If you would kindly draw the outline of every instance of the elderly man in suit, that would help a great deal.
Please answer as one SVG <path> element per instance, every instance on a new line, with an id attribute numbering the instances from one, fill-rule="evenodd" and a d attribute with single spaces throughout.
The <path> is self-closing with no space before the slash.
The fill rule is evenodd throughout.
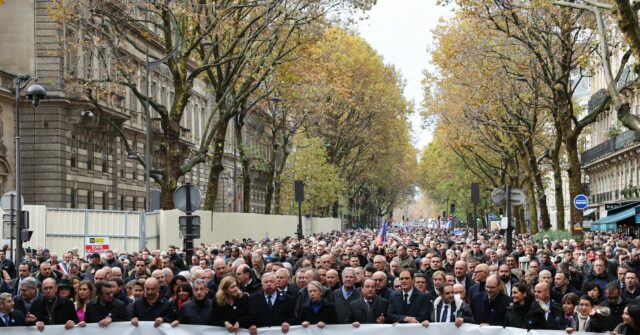
<path id="1" fill-rule="evenodd" d="M 487 277 L 485 284 L 485 291 L 477 294 L 472 298 L 471 307 L 475 321 L 479 324 L 498 325 L 502 325 L 504 320 L 505 311 L 512 301 L 510 297 L 501 292 L 500 280 L 494 275 Z"/>
<path id="2" fill-rule="evenodd" d="M 385 323 L 388 305 L 387 300 L 376 295 L 376 282 L 371 278 L 363 280 L 361 297 L 351 302 L 348 306 L 346 320 L 351 323 L 353 327 L 358 328 L 362 324 L 381 324 Z"/>
<path id="3" fill-rule="evenodd" d="M 25 316 L 22 312 L 14 309 L 14 302 L 10 293 L 0 293 L 0 327 L 7 327 L 24 326 L 26 325 Z"/>
<path id="4" fill-rule="evenodd" d="M 37 302 L 32 306 L 32 310 L 37 319 L 36 327 L 40 332 L 44 331 L 45 325 L 64 325 L 65 329 L 72 329 L 79 321 L 73 302 L 67 298 L 57 297 L 58 287 L 56 281 L 52 278 L 46 278 L 42 283 L 43 299 Z"/>
<path id="5" fill-rule="evenodd" d="M 428 327 L 429 323 L 428 319 L 431 312 L 432 306 L 427 299 L 427 295 L 414 288 L 414 281 L 413 272 L 404 269 L 399 276 L 401 289 L 392 293 L 389 301 L 387 321 L 391 323 L 421 323 L 424 327 Z"/>
<path id="6" fill-rule="evenodd" d="M 441 295 L 435 299 L 433 311 L 430 318 L 430 322 L 441 322 L 446 323 L 453 322 L 458 328 L 464 323 L 474 323 L 474 319 L 470 307 L 459 298 L 454 295 L 453 285 L 449 284 L 443 284 L 441 291 Z"/>
<path id="7" fill-rule="evenodd" d="M 350 323 L 347 319 L 347 310 L 350 303 L 360 298 L 361 293 L 359 289 L 355 288 L 355 281 L 356 277 L 354 268 L 347 267 L 343 270 L 342 275 L 343 285 L 332 292 L 332 298 L 338 319 L 339 323 Z"/>
<path id="8" fill-rule="evenodd" d="M 277 289 L 277 285 L 276 274 L 269 272 L 265 272 L 262 276 L 262 283 L 261 281 L 262 290 L 256 292 L 249 297 L 249 301 L 252 309 L 253 317 L 253 322 L 249 329 L 250 335 L 256 335 L 258 327 L 280 327 L 281 331 L 286 334 L 289 330 L 290 325 L 295 323 L 294 313 L 295 301 L 292 296 L 285 294 L 278 294 Z"/>

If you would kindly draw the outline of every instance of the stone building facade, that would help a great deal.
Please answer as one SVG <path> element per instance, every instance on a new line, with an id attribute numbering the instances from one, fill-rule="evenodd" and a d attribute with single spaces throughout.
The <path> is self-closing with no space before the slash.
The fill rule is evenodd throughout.
<path id="1" fill-rule="evenodd" d="M 103 69 L 90 58 L 79 59 L 65 47 L 64 37 L 75 32 L 51 19 L 48 8 L 51 2 L 46 0 L 7 0 L 0 10 L 0 43 L 3 47 L 0 53 L 0 131 L 2 141 L 0 145 L 0 191 L 4 192 L 15 189 L 15 175 L 14 122 L 15 96 L 12 80 L 17 74 L 28 74 L 38 77 L 38 81 L 47 91 L 48 99 L 35 110 L 22 98 L 20 127 L 22 142 L 22 190 L 26 202 L 60 208 L 86 208 L 110 210 L 144 210 L 146 203 L 145 174 L 144 167 L 130 157 L 145 153 L 145 108 L 129 90 L 122 90 L 103 99 L 103 106 L 110 120 L 99 116 L 85 99 L 77 86 L 65 79 L 73 71 L 75 76 L 98 76 Z M 222 174 L 215 209 L 219 211 L 240 211 L 241 204 L 236 203 L 241 187 L 241 168 L 236 158 L 237 153 L 232 120 L 228 128 L 224 162 L 225 170 Z M 203 135 L 202 128 L 210 114 L 210 99 L 204 82 L 198 82 L 183 118 L 181 138 L 186 150 L 196 144 Z M 165 105 L 171 104 L 173 97 L 168 71 L 160 65 L 152 74 L 150 89 L 152 96 Z M 259 172 L 252 170 L 253 184 L 251 208 L 254 213 L 264 209 L 264 180 Z M 205 195 L 209 170 L 209 164 L 199 164 L 179 182 L 193 182 Z M 113 124 L 120 125 L 133 152 L 127 152 L 123 140 L 116 133 Z M 253 141 L 261 134 L 252 133 L 256 126 L 245 126 L 245 141 Z M 159 120 L 152 115 L 152 133 L 156 139 L 161 131 Z M 154 140 L 153 151 L 158 151 L 159 142 Z M 152 183 L 152 193 L 158 193 L 158 186 Z"/>

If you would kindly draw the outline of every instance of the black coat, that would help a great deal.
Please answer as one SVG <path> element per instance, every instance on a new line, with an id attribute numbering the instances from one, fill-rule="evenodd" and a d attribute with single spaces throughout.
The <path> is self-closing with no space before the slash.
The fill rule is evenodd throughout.
<path id="1" fill-rule="evenodd" d="M 577 312 L 573 314 L 571 321 L 571 325 L 566 325 L 572 328 L 576 331 L 587 332 L 600 333 L 604 333 L 608 331 L 612 331 L 614 329 L 608 330 L 608 319 L 605 315 L 597 313 L 593 316 L 590 316 L 585 323 L 584 328 L 580 330 L 579 323 L 579 317 Z"/>
<path id="2" fill-rule="evenodd" d="M 22 312 L 18 310 L 14 310 L 13 312 L 9 313 L 9 320 L 8 324 L 5 324 L 1 317 L 0 319 L 0 327 L 11 327 L 24 326 L 26 325 L 25 316 Z"/>
<path id="3" fill-rule="evenodd" d="M 44 299 L 40 300 L 32 306 L 31 310 L 36 317 L 38 321 L 42 321 L 46 325 L 62 325 L 71 319 L 75 323 L 79 322 L 75 307 L 71 300 L 64 298 L 57 297 L 57 298 L 51 301 Z"/>
<path id="4" fill-rule="evenodd" d="M 245 293 L 238 299 L 236 299 L 233 306 L 229 305 L 218 305 L 215 299 L 213 301 L 213 314 L 212 321 L 213 325 L 223 327 L 226 320 L 232 324 L 238 321 L 240 328 L 249 328 L 252 324 L 252 310 L 249 302 L 249 298 Z"/>
<path id="5" fill-rule="evenodd" d="M 320 310 L 315 314 L 310 303 L 304 304 L 300 312 L 299 322 L 307 321 L 311 324 L 316 324 L 321 321 L 327 324 L 338 324 L 338 318 L 334 305 L 329 301 L 324 298 Z"/>
<path id="6" fill-rule="evenodd" d="M 347 316 L 348 305 L 352 302 L 360 298 L 361 294 L 360 290 L 354 288 L 348 299 L 345 299 L 341 288 L 332 291 L 332 299 L 338 318 L 338 323 L 349 323 L 347 319 L 348 315 Z"/>
<path id="7" fill-rule="evenodd" d="M 208 325 L 212 325 L 213 302 L 210 298 L 206 298 L 201 301 L 194 300 L 196 299 L 191 299 L 184 304 L 178 314 L 178 319 L 181 324 Z"/>
<path id="8" fill-rule="evenodd" d="M 113 322 L 127 321 L 131 319 L 130 318 L 127 309 L 127 305 L 121 301 L 114 298 L 113 301 L 107 304 L 103 304 L 96 299 L 93 300 L 87 303 L 85 313 L 85 317 L 84 321 L 87 323 L 97 323 L 108 316 L 110 316 Z"/>
<path id="9" fill-rule="evenodd" d="M 282 295 L 285 294 L 291 297 L 295 303 L 299 289 L 298 288 L 295 284 L 291 283 L 290 282 L 287 286 L 285 291 L 281 291 L 280 289 L 277 289 L 278 295 Z"/>
<path id="10" fill-rule="evenodd" d="M 607 319 L 606 331 L 612 331 L 620 323 L 622 323 L 622 315 L 624 310 L 628 303 L 626 300 L 620 298 L 617 303 L 611 303 L 607 298 L 598 306 L 604 307 L 609 309 L 609 315 Z"/>
<path id="11" fill-rule="evenodd" d="M 404 318 L 407 316 L 415 317 L 420 322 L 428 320 L 430 315 L 431 315 L 432 305 L 428 302 L 426 294 L 421 292 L 414 288 L 409 299 L 409 304 L 405 304 L 404 299 L 404 293 L 402 290 L 392 292 L 388 305 L 388 312 L 387 323 L 393 323 L 397 322 L 404 323 Z"/>
<path id="12" fill-rule="evenodd" d="M 25 315 L 32 313 L 33 309 L 33 308 L 39 301 L 43 299 L 43 295 L 39 293 L 38 294 L 34 299 L 29 309 L 28 310 L 23 300 L 20 295 L 17 295 L 13 297 L 14 303 L 15 303 L 14 308 L 15 310 L 19 310 L 20 311 Z"/>
<path id="13" fill-rule="evenodd" d="M 504 327 L 512 327 L 526 329 L 527 327 L 526 315 L 531 307 L 531 304 L 512 304 L 506 308 L 505 313 L 503 324 Z"/>
<path id="14" fill-rule="evenodd" d="M 465 323 L 475 323 L 472 312 L 469 305 L 465 303 L 460 299 L 456 298 L 451 305 L 451 309 L 449 311 L 449 318 L 448 322 L 454 322 L 458 318 L 462 318 Z M 438 297 L 434 302 L 434 307 L 432 312 L 430 316 L 430 322 L 441 322 L 441 319 L 443 311 L 443 305 L 442 298 Z"/>
<path id="15" fill-rule="evenodd" d="M 177 318 L 175 309 L 172 303 L 164 297 L 159 298 L 154 305 L 149 305 L 148 300 L 144 298 L 139 298 L 133 303 L 131 311 L 131 318 L 137 318 L 141 321 L 153 321 L 159 317 L 163 319 L 163 322 L 170 323 Z"/>
<path id="16" fill-rule="evenodd" d="M 500 292 L 496 296 L 493 300 L 489 301 L 487 294 L 483 292 L 475 295 L 471 301 L 471 308 L 475 321 L 479 324 L 486 323 L 492 325 L 503 325 L 504 321 L 504 317 L 506 309 L 511 304 L 511 298 Z"/>
<path id="17" fill-rule="evenodd" d="M 253 294 L 248 298 L 252 309 L 252 324 L 258 327 L 280 327 L 285 321 L 291 325 L 297 324 L 294 315 L 295 300 L 288 294 L 275 294 L 276 298 L 272 303 L 273 307 L 269 307 L 263 291 L 260 291 Z"/>
<path id="18" fill-rule="evenodd" d="M 529 330 L 533 329 L 552 330 L 560 330 L 565 328 L 566 324 L 564 320 L 564 313 L 561 305 L 553 301 L 550 301 L 549 314 L 547 318 L 545 318 L 545 312 L 542 308 L 539 302 L 535 301 L 531 304 L 531 308 L 524 318 L 527 320 L 527 329 Z"/>
<path id="19" fill-rule="evenodd" d="M 360 298 L 350 302 L 348 306 L 346 319 L 348 323 L 358 322 L 362 324 L 375 324 L 377 318 L 383 315 L 386 321 L 388 306 L 388 302 L 385 298 L 377 297 L 373 298 L 370 309 L 362 296 Z"/>

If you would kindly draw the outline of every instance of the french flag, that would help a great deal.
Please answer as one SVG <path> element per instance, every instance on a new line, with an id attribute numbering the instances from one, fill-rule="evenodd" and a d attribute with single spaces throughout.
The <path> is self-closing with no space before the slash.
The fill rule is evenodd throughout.
<path id="1" fill-rule="evenodd" d="M 376 242 L 378 246 L 380 246 L 385 242 L 387 233 L 388 231 L 388 223 L 389 222 L 385 221 L 382 226 Z"/>

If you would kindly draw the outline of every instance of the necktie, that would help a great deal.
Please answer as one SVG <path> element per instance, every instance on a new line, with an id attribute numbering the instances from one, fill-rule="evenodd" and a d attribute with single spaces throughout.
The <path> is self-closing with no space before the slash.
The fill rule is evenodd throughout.
<path id="1" fill-rule="evenodd" d="M 407 304 L 408 306 L 409 302 L 408 297 L 408 293 L 404 293 L 404 298 L 405 304 Z"/>
<path id="2" fill-rule="evenodd" d="M 366 300 L 367 305 L 369 310 L 371 310 L 371 306 L 372 302 L 371 300 Z"/>
<path id="3" fill-rule="evenodd" d="M 449 305 L 444 305 L 444 308 L 441 319 L 441 322 L 447 322 L 448 320 L 448 311 Z"/>
<path id="4" fill-rule="evenodd" d="M 9 317 L 6 313 L 4 316 L 3 314 L 3 322 L 5 325 L 6 326 L 10 326 L 9 319 Z"/>
<path id="5" fill-rule="evenodd" d="M 268 296 L 267 297 L 267 302 L 270 310 L 273 306 L 272 299 L 272 296 L 270 295 Z"/>

